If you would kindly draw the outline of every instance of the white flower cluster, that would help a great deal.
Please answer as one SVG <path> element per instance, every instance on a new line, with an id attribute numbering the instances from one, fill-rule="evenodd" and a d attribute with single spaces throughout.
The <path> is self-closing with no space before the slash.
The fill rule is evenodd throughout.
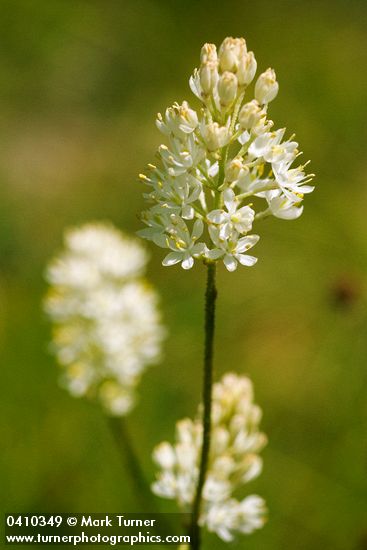
<path id="1" fill-rule="evenodd" d="M 266 511 L 263 499 L 256 495 L 249 496 L 240 501 L 233 497 L 234 491 L 259 475 L 262 468 L 262 461 L 258 454 L 266 443 L 266 437 L 258 428 L 262 413 L 260 408 L 253 403 L 253 389 L 249 378 L 230 373 L 213 387 L 213 402 L 212 437 L 208 471 L 203 490 L 203 500 L 200 520 L 200 524 L 226 541 L 231 541 L 235 533 L 249 533 L 263 526 Z M 202 440 L 202 419 L 185 419 L 177 423 L 175 445 L 163 441 L 154 449 L 153 457 L 160 470 L 151 489 L 159 496 L 170 499 L 175 499 L 182 508 L 189 509 L 194 499 L 198 480 L 200 455 Z"/>
<path id="2" fill-rule="evenodd" d="M 168 145 L 161 145 L 158 150 L 159 166 L 149 165 L 149 175 L 140 174 L 140 178 L 151 188 L 145 196 L 151 207 L 141 216 L 147 227 L 140 232 L 141 236 L 170 251 L 162 263 L 168 266 L 181 262 L 183 269 L 191 269 L 196 258 L 212 261 L 222 260 L 229 271 L 235 270 L 238 263 L 251 267 L 258 259 L 245 253 L 259 241 L 259 235 L 251 234 L 254 221 L 269 215 L 284 219 L 295 219 L 301 215 L 303 195 L 314 190 L 308 183 L 313 176 L 304 173 L 305 164 L 292 168 L 293 161 L 299 156 L 298 143 L 291 137 L 284 140 L 285 129 L 273 130 L 273 122 L 267 118 L 268 103 L 277 96 L 278 86 L 274 70 L 268 69 L 258 77 L 254 89 L 254 99 L 245 101 L 245 92 L 255 76 L 257 65 L 253 52 L 248 52 L 244 38 L 226 38 L 217 51 L 215 44 L 205 44 L 201 51 L 201 64 L 190 79 L 191 90 L 203 104 L 199 113 L 193 110 L 185 100 L 181 105 L 176 103 L 166 110 L 164 117 L 158 113 L 157 125 L 168 141 Z"/>
<path id="3" fill-rule="evenodd" d="M 147 366 L 158 361 L 164 332 L 158 308 L 158 298 L 156 293 L 141 276 L 145 268 L 147 257 L 145 250 L 136 240 L 125 236 L 110 224 L 91 223 L 66 232 L 63 251 L 49 263 L 46 276 L 51 286 L 45 300 L 45 309 L 54 324 L 52 346 L 63 369 L 62 382 L 72 395 L 97 398 L 110 415 L 121 416 L 132 410 L 135 400 L 134 389 Z"/>

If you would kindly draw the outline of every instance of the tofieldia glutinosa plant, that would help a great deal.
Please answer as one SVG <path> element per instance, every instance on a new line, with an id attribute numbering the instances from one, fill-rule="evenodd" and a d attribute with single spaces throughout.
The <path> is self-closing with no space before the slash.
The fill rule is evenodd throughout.
<path id="1" fill-rule="evenodd" d="M 129 413 L 136 401 L 136 388 L 144 371 L 149 365 L 159 362 L 164 331 L 158 306 L 158 295 L 142 276 L 148 259 L 146 251 L 136 239 L 126 236 L 110 224 L 98 223 L 89 223 L 81 227 L 70 229 L 65 233 L 64 248 L 48 265 L 46 276 L 50 286 L 45 302 L 45 309 L 53 324 L 53 339 L 52 348 L 62 368 L 61 382 L 73 396 L 85 396 L 100 402 L 108 414 L 114 416 L 123 416 Z"/>
<path id="2" fill-rule="evenodd" d="M 154 451 L 154 458 L 161 469 L 153 488 L 156 493 L 167 498 L 175 498 L 179 504 L 191 508 L 190 547 L 197 550 L 201 543 L 201 525 L 215 532 L 224 540 L 231 540 L 235 532 L 249 533 L 263 524 L 264 504 L 260 497 L 249 497 L 240 503 L 232 497 L 232 492 L 253 477 L 242 469 L 249 456 L 254 457 L 262 445 L 250 442 L 252 432 L 247 433 L 248 411 L 244 414 L 236 412 L 237 385 L 242 388 L 250 383 L 246 380 L 229 375 L 213 389 L 213 354 L 216 296 L 216 264 L 221 260 L 230 273 L 240 265 L 253 266 L 258 259 L 249 253 L 261 237 L 253 231 L 260 219 L 270 216 L 291 221 L 302 214 L 304 196 L 314 190 L 309 183 L 314 175 L 305 173 L 306 163 L 293 166 L 300 153 L 293 135 L 287 137 L 285 128 L 275 130 L 268 116 L 268 105 L 276 97 L 279 87 L 274 70 L 269 68 L 258 76 L 250 94 L 249 88 L 255 78 L 257 63 L 253 52 L 248 51 L 245 39 L 227 37 L 217 51 L 215 44 L 206 44 L 201 48 L 200 65 L 190 78 L 190 88 L 202 105 L 197 111 L 186 101 L 168 108 L 163 116 L 158 114 L 156 125 L 167 141 L 157 149 L 158 164 L 149 164 L 147 172 L 139 177 L 148 188 L 145 197 L 149 207 L 141 216 L 146 227 L 138 234 L 168 251 L 163 260 L 164 267 L 180 263 L 184 269 L 191 269 L 196 259 L 207 265 L 203 402 L 197 422 L 185 421 L 177 425 L 177 442 L 174 447 L 165 442 Z M 226 396 L 222 408 L 226 415 L 226 428 L 221 432 L 217 423 L 218 393 Z M 249 472 L 258 474 L 261 469 L 257 466 Z M 243 397 L 245 402 L 251 410 L 251 401 Z M 218 429 L 223 437 L 218 444 Z"/>
<path id="3" fill-rule="evenodd" d="M 224 376 L 220 383 L 216 383 L 213 388 L 212 425 L 212 442 L 203 494 L 202 508 L 199 521 L 201 526 L 205 525 L 208 531 L 214 532 L 226 542 L 232 541 L 236 533 L 248 534 L 263 526 L 265 517 L 265 501 L 257 495 L 251 495 L 239 500 L 232 494 L 259 475 L 262 469 L 262 460 L 259 455 L 266 442 L 266 436 L 259 431 L 258 427 L 262 414 L 261 409 L 253 403 L 253 389 L 249 378 L 230 373 Z M 199 467 L 200 452 L 203 432 L 202 410 L 196 420 L 184 419 L 176 423 L 176 441 L 174 445 L 164 441 L 156 447 L 153 454 L 154 461 L 160 469 L 152 488 L 155 493 L 164 498 L 175 499 L 183 510 L 190 509 L 195 496 Z"/>
<path id="4" fill-rule="evenodd" d="M 144 277 L 148 256 L 138 239 L 127 236 L 109 223 L 94 222 L 66 230 L 64 238 L 64 247 L 49 263 L 45 277 L 50 285 L 44 303 L 44 308 L 53 325 L 52 342 L 51 347 L 61 367 L 60 383 L 75 397 L 85 397 L 101 404 L 122 459 L 124 470 L 128 471 L 133 491 L 143 510 L 153 506 L 150 492 L 133 445 L 125 418 L 137 403 L 137 387 L 145 370 L 160 361 L 162 342 L 165 336 L 165 330 L 162 323 L 158 295 Z"/>

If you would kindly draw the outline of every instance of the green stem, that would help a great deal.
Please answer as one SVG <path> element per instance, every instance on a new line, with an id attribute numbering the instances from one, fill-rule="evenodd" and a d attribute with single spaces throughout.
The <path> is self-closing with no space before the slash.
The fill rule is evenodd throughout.
<path id="1" fill-rule="evenodd" d="M 271 215 L 271 210 L 272 209 L 268 208 L 267 209 L 263 211 L 258 213 L 255 215 L 255 219 L 256 221 L 264 218 L 270 215 Z"/>
<path id="2" fill-rule="evenodd" d="M 260 188 L 256 189 L 253 191 L 249 192 L 245 192 L 241 194 L 237 195 L 237 201 L 241 201 L 252 196 L 256 196 L 254 195 L 265 191 L 276 189 L 277 188 L 276 184 L 272 183 Z"/>
<path id="3" fill-rule="evenodd" d="M 109 417 L 108 422 L 121 457 L 124 468 L 128 475 L 130 481 L 131 489 L 134 493 L 137 502 L 142 513 L 160 513 L 160 510 L 151 492 L 138 458 L 133 446 L 132 441 L 127 428 L 127 424 L 124 418 Z M 161 536 L 172 532 L 173 528 L 170 521 L 166 519 L 166 515 L 160 514 L 159 525 L 154 525 L 154 531 Z"/>
<path id="4" fill-rule="evenodd" d="M 209 263 L 207 266 L 207 280 L 205 310 L 205 338 L 204 361 L 203 398 L 203 435 L 200 464 L 198 483 L 192 511 L 190 535 L 191 539 L 190 546 L 192 550 L 199 550 L 201 542 L 201 536 L 199 522 L 202 500 L 202 494 L 208 467 L 211 437 L 211 420 L 212 398 L 213 374 L 213 351 L 215 324 L 215 308 L 217 295 L 216 284 L 216 263 Z"/>
<path id="5" fill-rule="evenodd" d="M 109 417 L 108 419 L 109 425 L 124 466 L 131 484 L 131 488 L 133 491 L 140 508 L 143 511 L 156 511 L 156 506 L 154 501 L 144 474 L 141 468 L 139 460 L 136 454 L 128 431 L 126 422 L 124 418 Z"/>

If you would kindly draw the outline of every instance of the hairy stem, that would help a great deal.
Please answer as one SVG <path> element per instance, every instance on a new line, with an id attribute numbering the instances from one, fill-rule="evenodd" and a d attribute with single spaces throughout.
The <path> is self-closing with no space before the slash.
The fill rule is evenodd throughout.
<path id="1" fill-rule="evenodd" d="M 216 263 L 209 263 L 207 266 L 207 282 L 205 308 L 205 338 L 204 361 L 203 396 L 203 437 L 200 464 L 198 483 L 192 511 L 191 526 L 190 532 L 191 538 L 191 550 L 199 550 L 201 541 L 201 536 L 199 523 L 200 512 L 202 501 L 202 494 L 207 472 L 209 458 L 211 437 L 211 419 L 212 397 L 213 375 L 213 351 L 215 324 L 215 308 L 217 295 L 216 284 Z"/>

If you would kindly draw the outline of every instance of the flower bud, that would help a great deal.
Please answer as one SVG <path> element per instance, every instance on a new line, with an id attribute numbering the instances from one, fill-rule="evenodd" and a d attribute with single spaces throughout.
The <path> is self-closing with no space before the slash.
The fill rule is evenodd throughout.
<path id="1" fill-rule="evenodd" d="M 247 51 L 246 42 L 243 38 L 237 38 L 227 37 L 220 46 L 219 51 L 219 62 L 221 71 L 236 71 L 238 66 L 239 62 L 241 56 L 246 54 Z"/>
<path id="2" fill-rule="evenodd" d="M 237 95 L 238 84 L 236 75 L 230 72 L 226 71 L 221 76 L 218 83 L 218 93 L 220 98 L 220 102 L 222 106 L 227 106 L 231 104 L 235 99 Z"/>
<path id="3" fill-rule="evenodd" d="M 246 129 L 244 130 L 250 129 L 254 126 L 259 122 L 261 118 L 265 116 L 265 114 L 258 102 L 255 100 L 253 100 L 245 104 L 244 104 L 240 111 L 239 116 L 239 121 L 241 128 Z"/>
<path id="4" fill-rule="evenodd" d="M 251 83 L 255 75 L 257 67 L 257 63 L 253 52 L 248 52 L 240 58 L 237 72 L 237 76 L 239 85 L 243 85 L 246 86 Z"/>
<path id="5" fill-rule="evenodd" d="M 215 44 L 205 43 L 201 50 L 200 61 L 201 59 L 201 64 L 205 64 L 208 62 L 217 62 L 218 59 L 217 52 Z"/>
<path id="6" fill-rule="evenodd" d="M 231 183 L 237 180 L 243 168 L 243 166 L 242 162 L 239 158 L 235 158 L 227 164 L 225 171 L 225 176 L 227 181 Z"/>
<path id="7" fill-rule="evenodd" d="M 202 90 L 203 95 L 210 95 L 218 80 L 218 71 L 216 62 L 208 62 L 201 66 L 199 71 L 200 83 Z"/>
<path id="8" fill-rule="evenodd" d="M 255 97 L 257 101 L 261 104 L 266 104 L 273 100 L 276 96 L 278 92 L 279 86 L 278 82 L 276 80 L 276 75 L 273 69 L 269 68 L 263 73 L 259 77 L 256 83 L 255 88 Z"/>
<path id="9" fill-rule="evenodd" d="M 225 146 L 229 140 L 229 131 L 227 126 L 220 126 L 215 122 L 203 126 L 201 130 L 202 136 L 206 144 L 209 151 L 214 151 Z"/>

